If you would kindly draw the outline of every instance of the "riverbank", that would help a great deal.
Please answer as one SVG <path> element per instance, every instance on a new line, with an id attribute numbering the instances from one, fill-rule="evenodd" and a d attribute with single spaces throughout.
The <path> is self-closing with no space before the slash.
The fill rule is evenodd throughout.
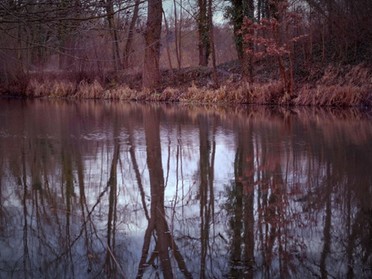
<path id="1" fill-rule="evenodd" d="M 353 106 L 372 107 L 372 69 L 363 64 L 339 67 L 332 66 L 310 73 L 297 74 L 293 93 L 286 92 L 282 82 L 274 78 L 275 74 L 262 68 L 255 76 L 255 82 L 249 83 L 242 79 L 236 66 L 223 65 L 218 68 L 218 87 L 213 81 L 211 68 L 190 68 L 179 70 L 162 70 L 163 82 L 160 88 L 156 91 L 141 90 L 141 75 L 107 76 L 103 77 L 87 76 L 77 79 L 72 73 L 39 72 L 26 75 L 23 81 L 6 87 L 2 87 L 0 91 L 2 96 L 34 98 L 43 98 L 109 99 L 136 101 L 179 102 L 202 103 L 241 104 L 291 105 L 349 107 Z"/>

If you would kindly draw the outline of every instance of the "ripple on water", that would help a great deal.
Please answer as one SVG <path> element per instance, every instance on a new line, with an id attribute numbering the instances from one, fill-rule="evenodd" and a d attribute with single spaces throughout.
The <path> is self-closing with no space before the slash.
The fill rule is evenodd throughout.
<path id="1" fill-rule="evenodd" d="M 81 135 L 81 139 L 87 140 L 90 141 L 99 141 L 104 140 L 108 138 L 106 133 L 101 132 L 97 131 L 98 132 L 94 132 L 86 134 Z"/>
<path id="2" fill-rule="evenodd" d="M 4 131 L 0 131 L 0 136 L 1 138 L 5 138 L 10 137 L 10 134 L 9 134 Z"/>

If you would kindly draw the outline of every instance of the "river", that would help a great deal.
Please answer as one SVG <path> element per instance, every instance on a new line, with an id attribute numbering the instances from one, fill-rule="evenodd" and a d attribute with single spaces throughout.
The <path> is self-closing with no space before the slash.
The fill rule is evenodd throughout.
<path id="1" fill-rule="evenodd" d="M 315 278 L 372 278 L 372 115 L 356 110 L 324 110 L 312 108 L 226 107 L 213 106 L 141 104 L 109 101 L 11 100 L 0 99 L 0 278 Z"/>

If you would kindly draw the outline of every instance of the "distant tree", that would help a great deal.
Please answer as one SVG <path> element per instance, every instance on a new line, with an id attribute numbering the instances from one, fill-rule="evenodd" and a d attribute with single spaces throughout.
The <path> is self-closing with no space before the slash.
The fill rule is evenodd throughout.
<path id="1" fill-rule="evenodd" d="M 16 77 L 28 72 L 31 68 L 45 63 L 52 54 L 58 54 L 59 67 L 64 65 L 63 54 L 69 54 L 65 46 L 70 43 L 78 31 L 83 19 L 87 15 L 87 10 L 83 10 L 81 1 L 64 0 L 58 1 L 38 1 L 34 0 L 24 1 L 17 1 L 2 1 L 0 4 L 0 48 L 4 55 L 2 75 L 6 76 L 5 80 L 0 79 L 0 81 L 9 82 Z"/>
<path id="2" fill-rule="evenodd" d="M 69 0 L 47 1 L 32 0 L 24 1 L 9 0 L 0 2 L 0 48 L 4 56 L 3 65 L 0 69 L 5 78 L 0 77 L 0 81 L 10 80 L 14 76 L 19 75 L 19 71 L 27 72 L 31 69 L 42 69 L 46 66 L 61 70 L 78 71 L 85 69 L 92 72 L 92 66 L 87 67 L 83 64 L 93 65 L 102 72 L 108 67 L 118 71 L 121 67 L 120 55 L 121 51 L 120 32 L 129 33 L 126 31 L 130 26 L 132 35 L 138 15 L 138 6 L 141 0 L 124 2 L 115 0 L 94 1 L 88 0 Z M 129 14 L 130 10 L 134 10 L 133 21 L 129 27 Z M 127 40 L 127 49 L 131 47 L 132 37 Z"/>
<path id="3" fill-rule="evenodd" d="M 312 13 L 310 19 L 310 27 L 314 36 L 314 41 L 311 45 L 315 48 L 315 59 L 321 58 L 323 63 L 327 63 L 337 61 L 351 63 L 358 63 L 367 61 L 372 62 L 372 43 L 372 17 L 370 16 L 372 12 L 372 1 L 368 0 L 305 0 L 304 2 L 308 4 Z"/>

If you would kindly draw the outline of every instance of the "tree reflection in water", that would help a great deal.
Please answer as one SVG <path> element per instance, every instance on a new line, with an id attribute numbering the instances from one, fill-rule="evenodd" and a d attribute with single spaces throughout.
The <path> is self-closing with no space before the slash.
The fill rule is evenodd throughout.
<path id="1" fill-rule="evenodd" d="M 286 278 L 311 277 L 332 278 L 372 278 L 372 172 L 372 124 L 369 117 L 357 111 L 295 111 L 261 108 L 232 109 L 145 105 L 118 103 L 1 100 L 0 131 L 0 278 Z"/>
<path id="2" fill-rule="evenodd" d="M 151 108 L 144 108 L 144 125 L 147 150 L 147 162 L 150 180 L 151 204 L 151 214 L 145 234 L 141 257 L 138 271 L 137 278 L 142 278 L 147 266 L 155 266 L 155 259 L 159 258 L 164 278 L 173 278 L 172 265 L 171 267 L 170 253 L 173 254 L 179 268 L 186 278 L 192 278 L 191 274 L 188 270 L 182 255 L 171 233 L 167 222 L 167 218 L 164 205 L 164 193 L 165 187 L 162 163 L 160 136 L 160 128 L 159 109 Z M 155 248 L 148 260 L 150 242 L 152 234 L 155 240 Z"/>

